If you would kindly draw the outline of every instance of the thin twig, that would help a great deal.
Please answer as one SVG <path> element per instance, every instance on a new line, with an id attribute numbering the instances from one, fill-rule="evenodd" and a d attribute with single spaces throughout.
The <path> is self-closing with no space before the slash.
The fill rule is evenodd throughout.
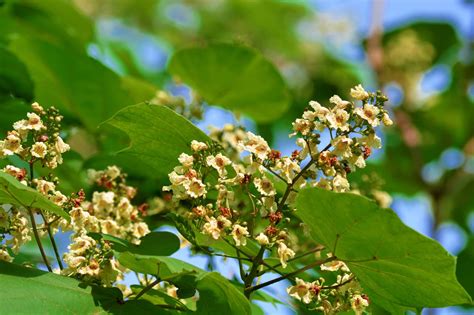
<path id="1" fill-rule="evenodd" d="M 305 271 L 313 268 L 322 264 L 335 260 L 336 258 L 337 257 L 333 256 L 326 259 L 318 261 L 316 261 L 306 266 L 287 274 L 269 281 L 263 283 L 258 285 L 246 288 L 244 289 L 247 291 L 253 292 L 262 288 L 268 286 L 286 279 Z"/>
<path id="2" fill-rule="evenodd" d="M 44 262 L 49 272 L 52 272 L 52 269 L 47 259 L 44 249 L 40 240 L 40 237 L 38 233 L 37 226 L 35 221 L 33 212 L 31 208 L 26 209 L 28 210 L 32 226 L 36 242 L 39 249 Z"/>
<path id="3" fill-rule="evenodd" d="M 64 267 L 63 266 L 55 240 L 51 230 L 50 224 L 47 221 L 45 216 L 41 210 L 39 210 L 39 212 L 43 219 L 45 227 L 51 242 L 55 255 L 57 261 L 59 266 L 60 270 L 63 270 Z"/>

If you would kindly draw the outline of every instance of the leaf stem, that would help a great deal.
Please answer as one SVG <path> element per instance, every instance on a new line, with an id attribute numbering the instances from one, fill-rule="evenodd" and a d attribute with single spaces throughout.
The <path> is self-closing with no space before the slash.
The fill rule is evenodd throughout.
<path id="1" fill-rule="evenodd" d="M 140 298 L 142 296 L 147 292 L 152 289 L 155 285 L 159 284 L 162 280 L 162 279 L 158 277 L 157 279 L 149 284 L 145 287 L 135 296 L 134 300 L 136 300 Z"/>

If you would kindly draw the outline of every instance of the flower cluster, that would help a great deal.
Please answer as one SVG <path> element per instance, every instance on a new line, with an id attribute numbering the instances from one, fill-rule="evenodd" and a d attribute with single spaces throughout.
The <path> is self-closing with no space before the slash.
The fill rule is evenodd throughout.
<path id="1" fill-rule="evenodd" d="M 306 186 L 314 186 L 338 192 L 343 192 L 352 190 L 346 175 L 366 166 L 365 160 L 371 155 L 371 151 L 381 147 L 381 139 L 375 134 L 375 128 L 382 124 L 391 125 L 391 120 L 384 106 L 387 99 L 382 93 L 369 93 L 359 84 L 351 90 L 352 101 L 343 100 L 337 95 L 330 98 L 328 107 L 312 100 L 301 117 L 295 120 L 290 137 L 297 136 L 296 143 L 301 149 L 293 152 L 290 156 L 282 156 L 280 152 L 272 149 L 264 138 L 235 126 L 226 126 L 221 130 L 213 129 L 210 136 L 215 142 L 207 143 L 192 141 L 190 153 L 182 153 L 178 159 L 179 163 L 169 175 L 171 186 L 165 186 L 164 190 L 172 193 L 174 202 L 184 205 L 184 215 L 190 218 L 198 230 L 216 241 L 222 239 L 238 249 L 250 242 L 260 245 L 262 249 L 278 257 L 282 268 L 286 268 L 289 262 L 297 255 L 290 245 L 296 238 L 287 231 L 292 219 L 291 214 L 294 210 L 294 201 L 299 189 Z M 322 266 L 322 270 L 339 272 L 337 282 L 331 286 L 324 287 L 321 279 L 311 283 L 298 279 L 296 285 L 289 288 L 288 293 L 307 304 L 314 303 L 323 308 L 326 313 L 348 307 L 360 314 L 369 300 L 362 294 L 357 282 L 342 261 L 331 261 Z M 330 139 L 324 147 L 320 141 L 326 135 Z M 281 182 L 287 187 L 282 190 L 276 190 Z M 346 289 L 345 281 L 350 282 L 353 289 Z"/>
<path id="2" fill-rule="evenodd" d="M 91 200 L 87 200 L 86 195 L 82 190 L 70 196 L 64 195 L 59 189 L 59 179 L 51 174 L 35 177 L 34 170 L 37 163 L 52 170 L 63 162 L 62 155 L 71 148 L 59 137 L 62 117 L 54 107 L 45 109 L 37 103 L 32 103 L 32 112 L 27 114 L 27 119 L 16 122 L 13 126 L 13 130 L 8 132 L 6 138 L 0 142 L 0 157 L 4 158 L 15 154 L 22 160 L 29 164 L 29 170 L 9 165 L 0 170 L 10 175 L 26 186 L 33 188 L 70 214 L 70 222 L 55 214 L 36 209 L 27 209 L 5 205 L 0 208 L 0 260 L 11 261 L 19 252 L 21 246 L 32 239 L 34 223 L 39 237 L 49 234 L 53 242 L 53 236 L 59 231 L 72 231 L 71 242 L 63 258 L 67 266 L 61 272 L 66 275 L 78 277 L 86 281 L 92 281 L 109 286 L 122 276 L 124 270 L 113 257 L 110 244 L 101 238 L 92 238 L 90 232 L 107 234 L 124 239 L 135 244 L 140 243 L 140 238 L 150 232 L 147 224 L 142 220 L 146 212 L 146 205 L 136 206 L 131 203 L 136 194 L 136 189 L 127 185 L 125 175 L 117 166 L 110 166 L 102 171 L 89 171 L 90 180 L 98 189 L 92 193 Z"/>
<path id="3" fill-rule="evenodd" d="M 93 232 L 107 234 L 127 240 L 138 245 L 140 238 L 151 232 L 142 217 L 145 213 L 145 206 L 136 207 L 130 201 L 136 196 L 136 189 L 126 184 L 126 177 L 117 166 L 110 166 L 106 169 L 101 171 L 89 170 L 89 177 L 92 183 L 105 191 L 93 191 L 92 201 L 87 201 L 81 192 L 69 201 L 71 223 L 62 222 L 65 229 L 73 230 L 72 244 L 68 247 L 69 251 L 64 254 L 64 259 L 68 266 L 62 273 L 69 275 L 85 276 L 91 279 L 98 279 L 107 286 L 116 281 L 123 271 L 116 260 L 112 258 L 110 246 L 106 241 L 92 239 L 87 233 Z"/>
<path id="4" fill-rule="evenodd" d="M 59 132 L 61 127 L 60 123 L 63 117 L 59 114 L 58 110 L 52 107 L 45 109 L 37 103 L 32 103 L 32 109 L 33 111 L 27 114 L 27 119 L 23 119 L 13 124 L 13 130 L 8 132 L 6 138 L 0 141 L 0 159 L 12 155 L 17 155 L 23 160 L 32 163 L 39 161 L 46 167 L 53 169 L 63 162 L 62 154 L 68 151 L 69 147 L 60 136 Z"/>
<path id="5" fill-rule="evenodd" d="M 58 110 L 53 107 L 45 109 L 36 102 L 31 105 L 32 112 L 27 113 L 27 117 L 14 123 L 13 129 L 7 132 L 6 138 L 0 141 L 0 158 L 7 158 L 15 155 L 30 165 L 30 175 L 26 169 L 17 167 L 13 165 L 6 165 L 1 171 L 14 177 L 24 185 L 35 188 L 54 202 L 60 206 L 67 198 L 55 189 L 55 184 L 51 181 L 40 179 L 33 179 L 32 173 L 33 165 L 37 162 L 50 169 L 54 169 L 63 162 L 62 155 L 70 149 L 60 136 L 61 121 L 63 117 L 59 114 Z M 0 260 L 13 261 L 11 254 L 17 255 L 21 246 L 31 240 L 32 232 L 26 209 L 3 205 L 0 209 L 0 230 L 2 234 L 0 240 L 3 244 L 0 248 Z M 5 233 L 9 235 L 8 239 L 3 243 Z M 45 230 L 40 227 L 40 234 L 44 234 Z"/>

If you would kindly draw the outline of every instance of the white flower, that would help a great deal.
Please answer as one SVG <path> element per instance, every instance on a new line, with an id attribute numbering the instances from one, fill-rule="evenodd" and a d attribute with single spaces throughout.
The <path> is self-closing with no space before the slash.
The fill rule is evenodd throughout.
<path id="1" fill-rule="evenodd" d="M 362 296 L 358 294 L 355 294 L 350 298 L 351 306 L 356 315 L 360 315 L 364 313 L 365 308 L 369 306 L 369 302 L 367 298 Z"/>
<path id="2" fill-rule="evenodd" d="M 206 188 L 206 187 L 202 182 L 201 180 L 196 178 L 192 178 L 191 180 L 185 181 L 184 180 L 183 185 L 186 190 L 187 195 L 192 198 L 198 198 L 203 196 L 207 193 Z"/>
<path id="3" fill-rule="evenodd" d="M 60 206 L 64 204 L 67 200 L 67 197 L 59 191 L 55 191 L 53 196 L 50 197 L 51 200 L 56 204 Z"/>
<path id="4" fill-rule="evenodd" d="M 30 153 L 31 151 L 32 156 L 39 158 L 43 158 L 46 156 L 47 152 L 47 147 L 45 143 L 41 142 L 37 142 L 32 145 L 31 149 Z"/>
<path id="5" fill-rule="evenodd" d="M 269 244 L 269 240 L 267 236 L 265 234 L 261 233 L 255 237 L 255 239 L 260 245 L 264 246 Z"/>
<path id="6" fill-rule="evenodd" d="M 336 108 L 327 115 L 327 120 L 329 123 L 330 128 L 336 129 L 340 129 L 342 131 L 347 131 L 349 130 L 349 126 L 348 121 L 350 116 L 349 115 L 344 109 L 341 109 L 336 107 Z"/>
<path id="7" fill-rule="evenodd" d="M 202 151 L 208 149 L 208 147 L 205 143 L 194 140 L 191 143 L 191 149 L 195 152 Z"/>
<path id="8" fill-rule="evenodd" d="M 12 262 L 13 260 L 13 258 L 9 255 L 8 251 L 2 248 L 0 248 L 0 261 Z"/>
<path id="9" fill-rule="evenodd" d="M 40 116 L 39 116 L 35 113 L 27 113 L 28 121 L 27 119 L 25 128 L 29 130 L 34 130 L 38 131 L 44 128 L 45 128 L 41 120 Z"/>
<path id="10" fill-rule="evenodd" d="M 335 109 L 346 109 L 348 105 L 352 104 L 348 101 L 345 101 L 341 99 L 338 95 L 333 95 L 329 100 L 331 103 L 335 105 Z"/>
<path id="11" fill-rule="evenodd" d="M 245 246 L 247 241 L 246 242 L 246 237 L 248 237 L 249 233 L 247 227 L 244 227 L 238 224 L 233 225 L 233 229 L 231 234 L 236 244 L 236 246 Z"/>
<path id="12" fill-rule="evenodd" d="M 382 121 L 384 124 L 384 125 L 389 126 L 393 124 L 393 122 L 389 116 L 388 113 L 384 112 L 386 113 L 383 114 Z"/>
<path id="13" fill-rule="evenodd" d="M 71 254 L 79 256 L 80 255 L 82 255 L 89 249 L 96 246 L 96 241 L 90 237 L 86 235 L 82 235 L 74 239 L 72 244 L 69 245 L 68 248 L 69 249 Z"/>
<path id="14" fill-rule="evenodd" d="M 114 166 L 108 166 L 106 170 L 105 171 L 106 175 L 112 180 L 113 180 L 120 176 L 121 172 L 119 168 L 117 166 L 113 165 Z"/>
<path id="15" fill-rule="evenodd" d="M 64 142 L 62 138 L 58 136 L 56 139 L 55 148 L 55 149 L 57 152 L 58 153 L 64 153 L 70 150 L 70 146 Z M 108 166 L 108 171 L 110 171 L 109 168 L 112 168 L 115 166 L 111 166 L 109 167 Z"/>
<path id="16" fill-rule="evenodd" d="M 351 87 L 350 94 L 355 99 L 363 101 L 369 97 L 369 93 L 363 88 L 361 84 L 360 84 L 352 88 Z"/>
<path id="17" fill-rule="evenodd" d="M 296 285 L 288 287 L 287 289 L 287 293 L 291 296 L 301 301 L 306 304 L 309 304 L 311 301 L 311 293 L 310 291 L 311 283 L 308 283 L 301 279 L 296 277 L 295 279 L 296 281 Z"/>
<path id="18" fill-rule="evenodd" d="M 293 178 L 295 177 L 297 173 L 301 171 L 299 164 L 295 161 L 294 161 L 287 157 L 283 157 L 276 163 L 275 168 L 281 172 L 281 176 L 285 178 L 286 179 L 288 183 L 292 183 Z"/>
<path id="19" fill-rule="evenodd" d="M 367 103 L 361 108 L 360 107 L 355 109 L 354 112 L 356 114 L 367 121 L 372 127 L 375 127 L 379 125 L 380 121 L 377 117 L 380 111 L 381 110 L 377 107 Z"/>
<path id="20" fill-rule="evenodd" d="M 340 156 L 346 159 L 351 158 L 352 154 L 351 146 L 353 142 L 351 138 L 343 136 L 339 136 L 332 140 L 331 143 L 334 148 L 332 152 L 334 154 L 338 156 Z"/>
<path id="21" fill-rule="evenodd" d="M 226 176 L 227 172 L 225 168 L 226 166 L 231 164 L 232 163 L 230 159 L 220 153 L 214 156 L 211 155 L 206 158 L 206 161 L 207 165 L 212 167 L 218 171 L 220 177 Z"/>
<path id="22" fill-rule="evenodd" d="M 36 189 L 40 192 L 45 195 L 49 195 L 48 194 L 50 191 L 53 192 L 55 191 L 55 183 L 40 179 L 35 179 L 34 181 L 36 184 Z"/>
<path id="23" fill-rule="evenodd" d="M 366 163 L 363 155 L 358 155 L 360 156 L 353 155 L 355 156 L 350 157 L 348 160 L 351 165 L 351 169 L 355 170 L 355 167 L 362 168 L 364 168 L 366 165 Z"/>
<path id="24" fill-rule="evenodd" d="M 222 216 L 219 216 L 217 219 L 213 217 L 209 218 L 207 218 L 208 223 L 207 221 L 203 226 L 203 233 L 209 235 L 216 240 L 219 239 L 220 236 L 224 229 L 230 227 L 232 223 L 229 220 Z"/>
<path id="25" fill-rule="evenodd" d="M 316 112 L 315 111 L 307 110 L 308 111 L 304 111 L 302 117 L 303 119 L 308 120 L 312 122 L 313 121 L 317 118 Z"/>
<path id="26" fill-rule="evenodd" d="M 133 226 L 133 236 L 138 239 L 150 233 L 150 231 L 148 225 L 144 222 L 138 222 L 140 223 L 135 223 Z"/>
<path id="27" fill-rule="evenodd" d="M 358 139 L 358 142 L 369 147 L 374 148 L 381 148 L 381 140 L 375 133 L 371 133 L 367 136 L 365 136 Z"/>
<path id="28" fill-rule="evenodd" d="M 109 191 L 107 192 L 94 192 L 93 195 L 92 201 L 94 205 L 94 209 L 97 210 L 110 210 L 114 204 L 115 194 L 114 192 Z"/>
<path id="29" fill-rule="evenodd" d="M 287 266 L 287 261 L 295 256 L 295 252 L 289 248 L 288 248 L 286 244 L 282 242 L 279 242 L 278 245 L 278 250 L 277 250 L 279 258 L 280 258 L 280 262 L 282 266 L 282 268 L 286 268 Z"/>
<path id="30" fill-rule="evenodd" d="M 64 260 L 70 269 L 76 269 L 85 263 L 86 263 L 87 259 L 85 257 L 81 256 L 76 256 L 72 254 L 68 253 L 64 255 Z"/>
<path id="31" fill-rule="evenodd" d="M 345 272 L 349 272 L 349 270 L 347 266 L 344 262 L 338 260 L 334 260 L 332 261 L 331 261 L 321 265 L 321 270 L 328 271 L 332 271 L 332 272 L 336 271 L 341 270 Z"/>
<path id="32" fill-rule="evenodd" d="M 297 118 L 292 124 L 294 132 L 295 133 L 290 134 L 290 137 L 297 134 L 298 132 L 302 134 L 303 135 L 307 135 L 311 132 L 312 128 L 312 122 L 309 120 Z"/>
<path id="33" fill-rule="evenodd" d="M 6 138 L 1 144 L 0 142 L 0 148 L 2 149 L 2 153 L 5 155 L 12 155 L 16 153 L 20 153 L 22 151 L 21 140 L 17 132 L 10 132 Z"/>
<path id="34" fill-rule="evenodd" d="M 321 122 L 327 121 L 326 120 L 326 118 L 329 113 L 330 112 L 328 108 L 321 106 L 318 102 L 314 101 L 310 101 L 309 104 L 313 109 L 315 114 Z"/>
<path id="35" fill-rule="evenodd" d="M 276 193 L 275 188 L 274 190 L 273 184 L 268 178 L 264 177 L 260 178 L 256 177 L 253 181 L 255 186 L 260 193 L 264 196 L 274 196 Z"/>
<path id="36" fill-rule="evenodd" d="M 332 183 L 333 189 L 334 191 L 339 192 L 344 192 L 349 190 L 350 188 L 350 186 L 348 180 L 344 177 L 339 174 L 337 174 L 333 179 Z"/>
<path id="37" fill-rule="evenodd" d="M 27 170 L 18 168 L 12 165 L 7 165 L 2 171 L 18 179 L 23 179 L 26 175 L 26 171 Z"/>
<path id="38" fill-rule="evenodd" d="M 187 168 L 191 168 L 193 165 L 194 160 L 193 156 L 189 155 L 185 153 L 181 153 L 178 158 L 178 160 L 183 166 L 183 167 Z"/>
<path id="39" fill-rule="evenodd" d="M 88 265 L 85 266 L 79 269 L 78 272 L 79 274 L 86 275 L 93 277 L 97 277 L 99 274 L 100 270 L 100 266 L 98 262 L 94 259 L 91 259 L 91 260 Z"/>
<path id="40" fill-rule="evenodd" d="M 270 152 L 271 151 L 266 140 L 261 137 L 256 135 L 251 132 L 247 132 L 247 139 L 243 141 L 240 142 L 239 145 L 242 149 L 252 153 L 256 155 L 259 159 L 263 160 L 267 158 L 267 156 Z"/>
<path id="41" fill-rule="evenodd" d="M 113 235 L 117 235 L 120 229 L 120 227 L 116 221 L 112 219 L 108 219 L 106 220 L 100 220 L 100 222 L 101 232 L 107 234 Z"/>

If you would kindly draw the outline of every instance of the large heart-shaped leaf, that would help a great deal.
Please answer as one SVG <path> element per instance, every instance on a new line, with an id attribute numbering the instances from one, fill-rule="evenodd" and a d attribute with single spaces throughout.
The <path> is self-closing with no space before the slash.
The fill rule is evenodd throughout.
<path id="1" fill-rule="evenodd" d="M 9 48 L 27 67 L 34 83 L 35 91 L 35 100 L 46 106 L 55 106 L 63 111 L 67 119 L 75 118 L 80 120 L 82 124 L 92 131 L 96 131 L 97 126 L 102 122 L 110 117 L 118 110 L 132 103 L 122 87 L 122 81 L 119 76 L 96 60 L 89 57 L 84 53 L 71 50 L 66 47 L 56 46 L 47 42 L 25 37 L 19 37 L 10 43 Z"/>
<path id="2" fill-rule="evenodd" d="M 130 147 L 120 152 L 118 156 L 123 155 L 131 160 L 141 164 L 141 168 L 147 167 L 149 170 L 149 176 L 155 178 L 166 175 L 178 164 L 177 159 L 182 152 L 190 153 L 190 144 L 192 140 L 205 141 L 212 141 L 205 134 L 185 118 L 164 106 L 144 104 L 140 104 L 127 107 L 121 110 L 106 123 L 111 125 L 125 132 L 130 138 Z"/>
<path id="3" fill-rule="evenodd" d="M 457 281 L 455 274 L 456 260 L 437 242 L 420 234 L 403 224 L 392 210 L 379 208 L 375 203 L 364 197 L 349 193 L 337 193 L 313 188 L 301 191 L 297 200 L 297 215 L 309 228 L 314 240 L 327 246 L 337 258 L 345 262 L 358 278 L 362 286 L 375 302 L 383 306 L 392 304 L 409 308 L 440 307 L 471 302 L 471 298 Z"/>
<path id="4" fill-rule="evenodd" d="M 0 204 L 8 204 L 28 208 L 36 208 L 48 211 L 68 219 L 69 215 L 61 208 L 48 199 L 46 197 L 35 190 L 22 184 L 15 178 L 10 175 L 0 171 Z"/>
<path id="5" fill-rule="evenodd" d="M 251 49 L 245 47 L 227 44 L 217 44 L 206 47 L 190 48 L 179 51 L 172 57 L 168 70 L 196 90 L 211 104 L 221 106 L 250 116 L 260 122 L 268 122 L 280 117 L 286 110 L 290 102 L 288 90 L 281 76 L 274 66 L 259 53 Z"/>

